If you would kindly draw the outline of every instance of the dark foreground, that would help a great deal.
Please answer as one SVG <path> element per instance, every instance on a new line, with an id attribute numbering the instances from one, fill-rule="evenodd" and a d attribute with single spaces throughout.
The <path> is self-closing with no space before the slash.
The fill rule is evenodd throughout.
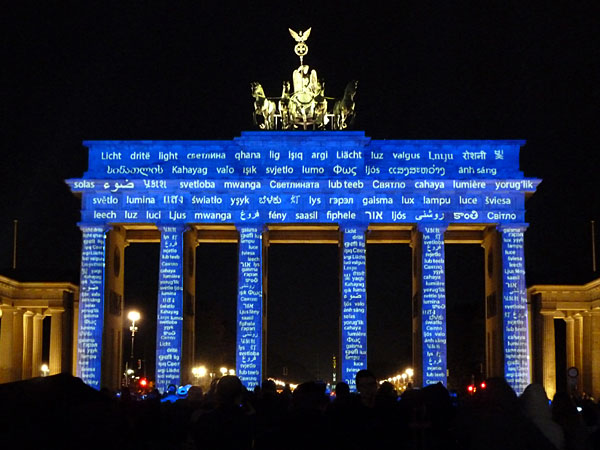
<path id="1" fill-rule="evenodd" d="M 406 391 L 399 397 L 388 382 L 380 386 L 373 395 L 347 393 L 342 385 L 334 399 L 325 394 L 324 386 L 313 382 L 303 383 L 292 394 L 288 389 L 278 394 L 272 382 L 265 382 L 260 390 L 247 392 L 236 377 L 225 377 L 205 394 L 193 386 L 185 398 L 163 398 L 156 393 L 149 393 L 143 400 L 125 390 L 120 397 L 88 387 L 79 379 L 65 374 L 0 385 L 0 448 L 31 449 L 191 449 L 349 449 L 408 449 L 412 450 L 469 449 L 600 450 L 599 407 L 592 399 L 574 399 L 558 393 L 550 407 L 541 385 L 531 385 L 519 399 L 503 379 L 489 379 L 486 389 L 464 398 L 455 398 L 441 385 Z"/>

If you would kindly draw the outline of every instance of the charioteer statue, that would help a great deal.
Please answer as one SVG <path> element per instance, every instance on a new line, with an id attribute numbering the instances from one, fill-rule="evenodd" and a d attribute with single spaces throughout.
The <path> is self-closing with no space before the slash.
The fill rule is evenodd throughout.
<path id="1" fill-rule="evenodd" d="M 328 109 L 328 101 L 335 98 L 325 96 L 324 89 L 324 80 L 317 78 L 317 71 L 304 64 L 303 59 L 308 52 L 307 40 L 311 31 L 311 27 L 307 30 L 296 32 L 289 29 L 291 35 L 297 43 L 294 48 L 295 53 L 300 59 L 300 66 L 292 72 L 292 84 L 284 80 L 281 97 L 266 97 L 260 82 L 251 82 L 251 91 L 254 98 L 254 109 L 253 118 L 255 125 L 264 130 L 292 130 L 303 129 L 322 130 L 326 129 L 337 130 L 344 130 L 353 123 L 356 114 L 354 98 L 357 90 L 357 81 L 352 81 L 347 84 L 343 98 L 336 100 L 331 110 Z"/>

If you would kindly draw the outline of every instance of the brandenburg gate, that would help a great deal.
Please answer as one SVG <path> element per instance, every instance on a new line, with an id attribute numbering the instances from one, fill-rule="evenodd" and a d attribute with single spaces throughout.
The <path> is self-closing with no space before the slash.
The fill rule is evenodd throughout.
<path id="1" fill-rule="evenodd" d="M 195 248 L 199 242 L 237 242 L 239 254 L 236 373 L 248 388 L 262 382 L 266 357 L 266 260 L 270 243 L 295 242 L 337 243 L 340 248 L 340 379 L 353 385 L 355 372 L 367 367 L 366 243 L 408 243 L 413 252 L 413 354 L 416 384 L 447 383 L 446 299 L 444 246 L 453 243 L 474 243 L 484 246 L 485 271 L 486 376 L 504 376 L 519 394 L 530 381 L 528 315 L 524 265 L 525 197 L 533 193 L 541 180 L 525 178 L 519 169 L 519 151 L 524 141 L 372 140 L 359 131 L 267 131 L 243 132 L 240 137 L 225 141 L 87 141 L 90 166 L 82 178 L 67 180 L 69 187 L 82 198 L 81 229 L 83 237 L 77 351 L 77 375 L 94 388 L 119 386 L 121 376 L 124 279 L 124 249 L 130 242 L 160 242 L 159 283 L 155 381 L 160 390 L 191 378 L 194 350 L 195 278 Z"/>

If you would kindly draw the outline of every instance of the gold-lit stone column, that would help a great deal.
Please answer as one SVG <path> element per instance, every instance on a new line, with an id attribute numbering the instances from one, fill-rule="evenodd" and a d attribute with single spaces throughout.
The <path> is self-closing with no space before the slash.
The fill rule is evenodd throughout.
<path id="1" fill-rule="evenodd" d="M 575 367 L 581 372 L 583 365 L 583 316 L 579 313 L 574 316 L 574 339 Z M 581 382 L 579 382 L 579 388 L 581 388 Z"/>
<path id="2" fill-rule="evenodd" d="M 596 398 L 600 397 L 600 310 L 594 310 L 592 311 L 583 313 L 583 368 L 582 372 L 583 390 L 586 393 Z"/>
<path id="3" fill-rule="evenodd" d="M 32 363 L 33 341 L 33 314 L 30 310 L 24 313 L 23 320 L 23 337 L 24 335 L 23 344 L 22 367 L 22 379 L 26 379 L 31 378 L 32 374 Z"/>
<path id="4" fill-rule="evenodd" d="M 548 396 L 551 400 L 556 392 L 556 372 L 555 349 L 555 342 L 554 319 L 553 313 L 543 314 L 543 338 L 542 342 L 543 362 L 543 384 Z"/>
<path id="5" fill-rule="evenodd" d="M 62 346 L 63 338 L 63 320 L 64 308 L 53 308 L 48 311 L 51 316 L 50 341 L 50 349 L 49 374 L 52 375 L 61 373 L 62 369 L 62 360 L 63 350 Z"/>
<path id="6" fill-rule="evenodd" d="M 567 367 L 573 367 L 575 364 L 575 345 L 574 322 L 574 317 L 570 316 L 565 317 L 566 327 L 566 341 L 567 363 Z"/>
<path id="7" fill-rule="evenodd" d="M 12 355 L 13 361 L 12 365 L 13 369 L 13 380 L 18 380 L 22 379 L 23 351 L 23 311 L 19 309 L 14 310 L 13 323 L 13 351 Z"/>
<path id="8" fill-rule="evenodd" d="M 13 319 L 15 308 L 7 306 L 2 306 L 2 311 L 0 335 L 0 383 L 4 383 L 14 381 L 13 356 Z"/>
<path id="9" fill-rule="evenodd" d="M 31 376 L 36 377 L 40 376 L 42 361 L 43 330 L 43 314 L 37 313 L 33 316 L 32 343 L 32 361 Z"/>

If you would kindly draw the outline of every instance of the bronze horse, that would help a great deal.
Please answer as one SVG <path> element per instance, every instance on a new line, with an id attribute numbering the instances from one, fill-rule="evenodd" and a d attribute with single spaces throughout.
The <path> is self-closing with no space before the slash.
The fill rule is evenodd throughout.
<path id="1" fill-rule="evenodd" d="M 357 89 L 358 81 L 354 80 L 348 83 L 345 89 L 343 98 L 335 102 L 333 110 L 333 119 L 332 128 L 335 130 L 342 130 L 351 125 L 355 118 L 355 104 L 354 99 Z"/>
<path id="2" fill-rule="evenodd" d="M 269 130 L 275 129 L 275 123 L 274 118 L 276 110 L 276 104 L 267 98 L 260 83 L 256 82 L 251 82 L 251 92 L 254 99 L 254 109 L 253 118 L 254 124 L 259 126 L 260 129 Z M 262 116 L 262 123 L 259 123 L 258 116 Z"/>

